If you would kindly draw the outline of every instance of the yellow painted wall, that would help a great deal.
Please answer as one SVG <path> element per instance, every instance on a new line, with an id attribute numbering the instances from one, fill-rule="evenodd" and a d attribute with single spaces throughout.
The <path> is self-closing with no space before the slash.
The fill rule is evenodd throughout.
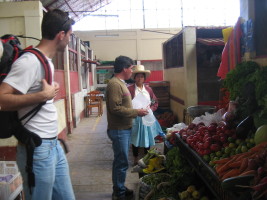
<path id="1" fill-rule="evenodd" d="M 183 67 L 179 67 L 181 68 L 177 68 L 165 69 L 164 74 L 164 80 L 166 80 L 170 82 L 170 94 L 180 99 L 185 101 L 186 99 L 186 87 L 185 72 L 185 68 Z M 170 101 L 171 105 L 171 109 L 177 116 L 179 121 L 182 121 L 183 119 L 183 113 L 184 105 L 181 104 L 173 100 Z"/>
<path id="2" fill-rule="evenodd" d="M 180 29 L 152 29 L 156 32 L 151 32 L 139 30 L 130 30 L 108 31 L 74 31 L 75 35 L 76 35 L 84 41 L 90 41 L 90 48 L 94 50 L 94 55 L 96 55 L 96 58 L 105 61 L 110 61 L 114 60 L 117 56 L 121 55 L 125 55 L 130 57 L 135 60 L 155 60 L 162 59 L 162 43 L 180 31 Z M 119 37 L 95 37 L 98 35 L 111 35 L 116 33 Z"/>
<path id="3" fill-rule="evenodd" d="M 59 121 L 58 119 L 58 133 L 61 133 L 66 127 L 66 116 L 65 103 L 64 99 L 60 99 L 62 100 L 59 100 L 55 102 L 54 103 L 57 109 L 58 117 Z"/>
<path id="4" fill-rule="evenodd" d="M 183 67 L 175 68 L 165 69 L 164 74 L 164 80 L 169 81 L 170 83 L 170 92 L 171 96 L 180 100 L 184 101 L 184 105 L 178 102 L 171 98 L 171 109 L 174 113 L 174 114 L 178 116 L 178 121 L 183 121 L 183 117 L 184 109 L 190 106 L 197 105 L 197 74 L 196 51 L 196 34 L 195 27 L 185 27 L 183 31 L 183 43 L 184 65 Z"/>
<path id="5" fill-rule="evenodd" d="M 21 2 L 0 2 L 0 35 L 8 34 L 21 35 L 32 37 L 39 39 L 41 38 L 41 22 L 43 15 L 42 8 L 42 4 L 38 1 L 25 1 Z M 26 47 L 32 45 L 37 45 L 38 41 L 31 39 L 27 39 L 19 38 L 22 44 L 22 47 Z"/>

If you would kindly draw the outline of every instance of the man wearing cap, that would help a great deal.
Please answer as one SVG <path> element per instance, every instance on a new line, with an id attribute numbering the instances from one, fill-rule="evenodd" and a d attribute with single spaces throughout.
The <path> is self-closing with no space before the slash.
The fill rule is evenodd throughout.
<path id="1" fill-rule="evenodd" d="M 128 167 L 128 155 L 130 142 L 132 123 L 133 118 L 140 116 L 145 116 L 149 112 L 145 109 L 132 109 L 131 95 L 126 85 L 125 80 L 129 80 L 132 74 L 133 62 L 131 58 L 124 56 L 120 56 L 115 59 L 114 66 L 114 71 L 115 75 L 109 82 L 107 86 L 106 93 L 107 118 L 108 122 L 108 128 L 107 133 L 112 142 L 112 144 L 114 155 L 112 174 L 113 189 L 112 200 L 123 200 L 128 199 L 133 196 L 133 191 L 124 186 Z"/>

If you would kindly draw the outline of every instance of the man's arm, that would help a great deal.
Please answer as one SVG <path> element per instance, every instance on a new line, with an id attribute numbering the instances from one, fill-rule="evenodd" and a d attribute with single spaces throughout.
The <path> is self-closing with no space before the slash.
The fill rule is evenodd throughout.
<path id="1" fill-rule="evenodd" d="M 42 81 L 43 87 L 42 91 L 34 93 L 28 94 L 22 94 L 17 90 L 8 84 L 4 82 L 0 85 L 0 110 L 5 111 L 14 111 L 33 104 L 37 104 L 49 100 L 53 99 L 56 95 L 59 89 L 59 85 L 57 84 L 49 85 L 44 78 Z"/>

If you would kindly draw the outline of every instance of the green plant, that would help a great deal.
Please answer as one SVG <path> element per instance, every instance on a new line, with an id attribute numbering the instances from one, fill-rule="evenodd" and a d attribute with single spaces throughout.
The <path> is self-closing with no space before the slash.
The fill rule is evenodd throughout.
<path id="1" fill-rule="evenodd" d="M 247 116 L 252 115 L 254 119 L 254 123 L 257 128 L 264 123 L 267 119 L 267 93 L 266 95 L 267 87 L 267 67 L 260 67 L 257 63 L 252 61 L 244 62 L 237 65 L 236 68 L 231 71 L 227 74 L 226 78 L 223 83 L 225 88 L 230 92 L 230 100 L 237 100 L 239 104 L 237 111 L 237 115 L 242 119 L 246 118 Z"/>

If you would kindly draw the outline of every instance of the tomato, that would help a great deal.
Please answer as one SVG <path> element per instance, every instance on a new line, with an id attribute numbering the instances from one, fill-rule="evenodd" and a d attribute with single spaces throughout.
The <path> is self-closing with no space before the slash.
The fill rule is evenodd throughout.
<path id="1" fill-rule="evenodd" d="M 204 149 L 208 149 L 210 147 L 211 143 L 207 141 L 206 142 L 205 141 L 203 145 Z"/>
<path id="2" fill-rule="evenodd" d="M 216 126 L 214 125 L 210 125 L 209 127 L 208 125 L 208 130 L 211 132 L 216 132 Z"/>
<path id="3" fill-rule="evenodd" d="M 218 135 L 213 135 L 212 138 L 212 140 L 217 142 L 220 141 L 220 136 Z"/>
<path id="4" fill-rule="evenodd" d="M 215 152 L 220 150 L 220 146 L 217 144 L 211 144 L 210 148 L 211 150 L 211 151 Z"/>
<path id="5" fill-rule="evenodd" d="M 225 136 L 221 136 L 220 139 L 221 142 L 223 143 L 227 142 L 227 137 Z"/>

